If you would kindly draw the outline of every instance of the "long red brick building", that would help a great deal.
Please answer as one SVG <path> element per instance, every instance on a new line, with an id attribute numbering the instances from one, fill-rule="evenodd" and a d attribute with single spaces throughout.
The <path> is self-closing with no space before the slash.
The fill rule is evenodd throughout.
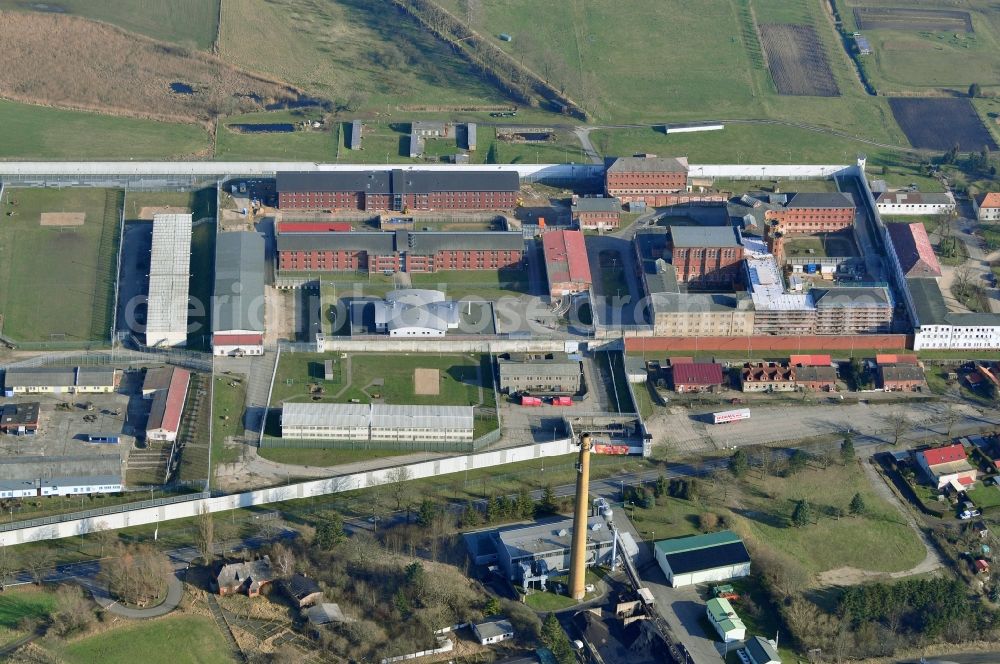
<path id="1" fill-rule="evenodd" d="M 386 273 L 405 272 L 423 273 L 450 270 L 495 270 L 518 267 L 523 263 L 524 241 L 520 232 L 414 232 L 406 231 L 380 232 L 279 233 L 277 237 L 278 263 L 279 272 L 317 272 L 358 271 L 372 273 Z"/>
<path id="2" fill-rule="evenodd" d="M 276 178 L 279 207 L 286 210 L 354 210 L 377 211 L 445 210 L 500 210 L 516 208 L 520 185 L 517 172 L 509 170 L 485 171 L 451 170 L 441 171 L 392 170 L 310 172 L 278 172 Z"/>
<path id="3" fill-rule="evenodd" d="M 688 162 L 686 157 L 662 158 L 651 155 L 617 158 L 605 171 L 605 189 L 608 196 L 619 198 L 623 204 L 641 200 L 651 206 L 660 206 L 669 205 L 670 194 L 686 191 L 688 184 Z"/>
<path id="4" fill-rule="evenodd" d="M 583 233 L 577 230 L 549 231 L 542 236 L 543 251 L 550 296 L 554 298 L 589 290 L 592 284 L 592 277 Z"/>
<path id="5" fill-rule="evenodd" d="M 776 230 L 786 234 L 813 234 L 835 232 L 851 228 L 854 224 L 855 206 L 852 196 L 841 192 L 831 193 L 795 193 L 783 206 L 765 211 L 765 219 L 777 222 Z"/>

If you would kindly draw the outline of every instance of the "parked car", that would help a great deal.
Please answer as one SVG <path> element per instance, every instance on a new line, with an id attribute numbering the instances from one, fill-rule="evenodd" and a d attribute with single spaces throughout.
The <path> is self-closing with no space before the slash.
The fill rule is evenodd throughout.
<path id="1" fill-rule="evenodd" d="M 966 520 L 980 516 L 981 516 L 981 511 L 975 507 L 973 503 L 966 501 L 961 504 L 960 511 L 957 517 L 962 520 Z"/>

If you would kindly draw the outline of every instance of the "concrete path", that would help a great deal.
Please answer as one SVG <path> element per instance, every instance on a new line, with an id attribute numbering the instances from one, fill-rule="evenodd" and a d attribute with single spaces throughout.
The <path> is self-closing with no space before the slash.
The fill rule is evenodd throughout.
<path id="1" fill-rule="evenodd" d="M 819 584 L 826 586 L 835 585 L 843 586 L 854 585 L 878 578 L 886 578 L 897 579 L 933 571 L 942 568 L 944 564 L 930 539 L 921 528 L 908 506 L 902 503 L 897 495 L 886 483 L 882 476 L 874 469 L 870 458 L 862 458 L 860 463 L 873 488 L 880 497 L 895 507 L 910 527 L 917 533 L 925 547 L 926 553 L 924 560 L 910 569 L 889 573 L 857 569 L 852 567 L 843 567 L 829 570 L 818 575 Z"/>
<path id="2" fill-rule="evenodd" d="M 106 584 L 94 578 L 79 579 L 80 586 L 92 594 L 95 600 L 101 608 L 113 614 L 130 619 L 144 619 L 160 617 L 171 612 L 179 605 L 184 593 L 183 584 L 179 577 L 184 571 L 174 571 L 169 575 L 167 595 L 162 603 L 152 607 L 144 608 L 136 608 L 123 606 L 110 597 Z"/>

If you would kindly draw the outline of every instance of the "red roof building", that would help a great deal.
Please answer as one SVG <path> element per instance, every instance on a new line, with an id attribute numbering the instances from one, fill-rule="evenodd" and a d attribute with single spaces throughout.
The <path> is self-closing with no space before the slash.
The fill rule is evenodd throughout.
<path id="1" fill-rule="evenodd" d="M 1000 220 L 1000 193 L 994 192 L 989 192 L 973 199 L 974 205 L 978 220 L 983 221 L 993 221 Z"/>
<path id="2" fill-rule="evenodd" d="M 960 444 L 945 446 L 926 450 L 916 453 L 917 462 L 927 475 L 935 487 L 939 489 L 950 485 L 957 490 L 964 490 L 975 482 L 977 477 L 977 469 L 969 463 L 964 447 Z"/>
<path id="3" fill-rule="evenodd" d="M 154 397 L 146 429 L 146 433 L 148 441 L 167 442 L 175 442 L 178 433 L 190 381 L 190 371 L 174 367 L 168 389 L 157 392 Z"/>
<path id="4" fill-rule="evenodd" d="M 351 232 L 353 229 L 350 223 L 342 222 L 299 222 L 283 221 L 278 223 L 278 233 L 298 233 L 321 232 Z"/>
<path id="5" fill-rule="evenodd" d="M 673 364 L 672 373 L 675 391 L 679 393 L 715 391 L 721 388 L 723 381 L 723 374 L 722 365 L 715 363 L 691 363 Z"/>
<path id="6" fill-rule="evenodd" d="M 920 453 L 923 457 L 928 466 L 932 467 L 938 465 L 967 459 L 964 447 L 957 443 L 952 445 L 926 450 Z"/>
<path id="7" fill-rule="evenodd" d="M 876 365 L 895 365 L 902 364 L 919 365 L 919 359 L 914 355 L 886 354 L 876 354 Z"/>
<path id="8" fill-rule="evenodd" d="M 584 236 L 581 231 L 554 231 L 543 234 L 543 249 L 550 295 L 554 298 L 559 298 L 565 295 L 588 291 L 592 284 L 592 279 Z"/>
<path id="9" fill-rule="evenodd" d="M 825 366 L 832 366 L 832 359 L 830 355 L 816 354 L 818 355 L 796 354 L 789 357 L 789 365 L 798 367 Z"/>
<path id="10" fill-rule="evenodd" d="M 989 573 L 990 569 L 989 562 L 984 559 L 975 559 L 975 566 L 977 573 Z"/>
<path id="11" fill-rule="evenodd" d="M 886 227 L 902 272 L 905 277 L 942 277 L 941 267 L 935 255 L 924 225 L 920 223 L 903 224 L 899 223 L 889 223 Z"/>

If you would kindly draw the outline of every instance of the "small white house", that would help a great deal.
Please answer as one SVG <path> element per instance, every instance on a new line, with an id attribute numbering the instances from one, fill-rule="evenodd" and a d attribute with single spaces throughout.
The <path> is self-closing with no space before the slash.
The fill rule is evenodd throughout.
<path id="1" fill-rule="evenodd" d="M 499 617 L 494 617 L 488 619 L 481 623 L 472 626 L 475 635 L 481 645 L 488 645 L 497 643 L 514 638 L 514 630 L 509 620 Z"/>
<path id="2" fill-rule="evenodd" d="M 736 613 L 727 599 L 723 598 L 713 598 L 706 603 L 706 615 L 722 640 L 727 643 L 741 641 L 746 638 L 746 629 L 744 624 Z"/>

